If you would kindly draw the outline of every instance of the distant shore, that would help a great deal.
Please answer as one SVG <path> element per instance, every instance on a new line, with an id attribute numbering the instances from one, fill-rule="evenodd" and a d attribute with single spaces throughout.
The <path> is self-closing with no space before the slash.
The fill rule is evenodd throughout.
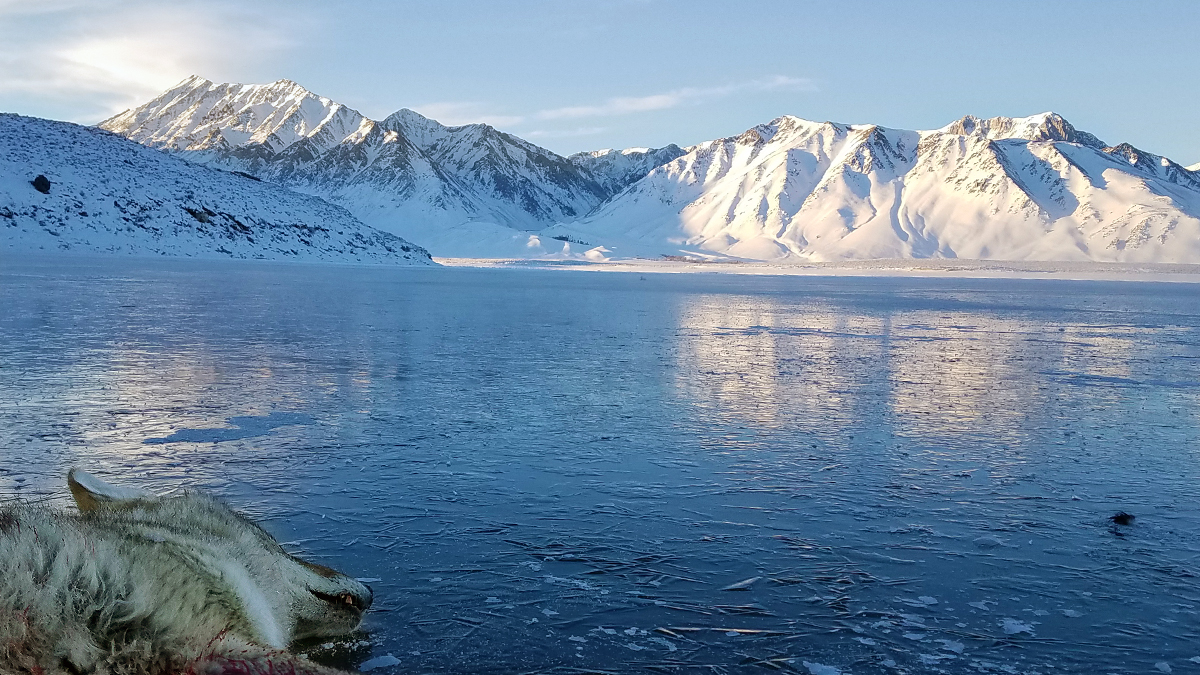
<path id="1" fill-rule="evenodd" d="M 1014 261 L 947 259 L 892 259 L 822 262 L 781 262 L 697 261 L 636 259 L 598 262 L 574 259 L 549 260 L 464 258 L 443 258 L 434 256 L 434 261 L 444 266 L 463 267 L 545 269 L 609 272 L 669 273 L 711 273 L 761 275 L 830 276 L 881 276 L 1095 280 L 1200 283 L 1200 264 L 1087 262 L 1083 261 Z"/>

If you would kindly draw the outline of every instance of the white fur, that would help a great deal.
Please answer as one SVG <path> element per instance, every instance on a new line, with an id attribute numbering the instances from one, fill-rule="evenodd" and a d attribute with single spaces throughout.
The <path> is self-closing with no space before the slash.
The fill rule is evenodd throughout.
<path id="1" fill-rule="evenodd" d="M 370 589 L 345 575 L 305 563 L 287 554 L 268 534 L 218 501 L 195 492 L 165 497 L 111 485 L 80 471 L 71 471 L 69 483 L 83 514 L 77 515 L 29 506 L 0 507 L 0 673 L 174 674 L 184 672 L 222 672 L 222 664 L 237 662 L 236 672 L 331 673 L 280 651 L 300 637 L 337 635 L 355 629 L 370 598 Z"/>
<path id="2" fill-rule="evenodd" d="M 78 469 L 72 469 L 69 473 L 69 477 L 77 482 L 85 489 L 93 495 L 116 501 L 123 500 L 129 500 L 150 497 L 150 493 L 140 490 L 112 485 L 88 473 Z"/>
<path id="3" fill-rule="evenodd" d="M 249 575 L 245 567 L 235 560 L 213 561 L 241 602 L 244 612 L 255 629 L 261 642 L 277 649 L 283 649 L 287 647 L 289 640 L 287 632 L 280 626 L 274 612 L 263 591 Z"/>

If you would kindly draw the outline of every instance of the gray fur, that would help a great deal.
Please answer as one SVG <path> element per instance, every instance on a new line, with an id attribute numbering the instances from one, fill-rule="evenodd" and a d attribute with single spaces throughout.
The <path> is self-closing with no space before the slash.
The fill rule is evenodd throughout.
<path id="1" fill-rule="evenodd" d="M 355 630 L 372 596 L 367 586 L 332 570 L 306 563 L 287 554 L 269 534 L 216 499 L 197 493 L 161 497 L 115 488 L 85 474 L 73 472 L 68 480 L 83 513 L 77 514 L 19 505 L 0 508 L 0 673 L 94 673 L 98 675 L 138 673 L 260 672 L 244 666 L 255 659 L 264 659 L 263 672 L 329 672 L 287 655 L 283 650 L 295 639 L 343 634 Z M 221 665 L 233 659 L 243 666 L 226 670 Z"/>

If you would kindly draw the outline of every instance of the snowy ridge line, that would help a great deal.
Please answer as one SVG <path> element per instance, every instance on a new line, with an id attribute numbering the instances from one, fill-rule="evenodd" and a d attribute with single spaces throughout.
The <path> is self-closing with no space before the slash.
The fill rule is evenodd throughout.
<path id="1" fill-rule="evenodd" d="M 677 256 L 687 259 L 721 259 L 822 261 L 906 258 L 957 258 L 1008 260 L 1114 261 L 1200 263 L 1200 174 L 1167 159 L 1124 144 L 1110 146 L 1051 112 L 1023 118 L 964 118 L 935 131 L 910 131 L 877 126 L 817 123 L 786 115 L 737 135 L 686 148 L 687 154 L 657 168 L 580 220 L 556 225 L 542 233 L 602 244 L 609 258 Z"/>
<path id="2" fill-rule="evenodd" d="M 377 122 L 285 79 L 266 85 L 217 84 L 194 76 L 149 103 L 100 123 L 103 128 L 203 164 L 242 172 L 338 203 L 366 223 L 425 245 L 436 255 L 450 257 L 613 259 L 670 256 L 699 259 L 812 260 L 939 258 L 1200 262 L 1200 172 L 1125 144 L 1110 146 L 1052 112 L 1020 118 L 967 116 L 933 131 L 914 131 L 781 117 L 737 135 L 682 148 L 603 150 L 564 157 L 483 124 L 449 127 L 405 109 Z"/>
<path id="3" fill-rule="evenodd" d="M 15 252 L 40 250 L 214 258 L 249 258 L 275 260 L 307 260 L 412 265 L 433 264 L 427 251 L 397 236 L 370 228 L 342 209 L 313 196 L 303 195 L 257 179 L 190 163 L 95 128 L 9 114 L 0 114 L 0 250 Z"/>
<path id="4" fill-rule="evenodd" d="M 239 170 L 302 192 L 318 195 L 344 207 L 372 226 L 418 240 L 470 222 L 487 223 L 518 231 L 537 230 L 559 221 L 578 218 L 658 164 L 683 154 L 679 147 L 633 151 L 615 158 L 575 157 L 569 159 L 482 123 L 448 127 L 405 108 L 377 122 L 354 110 L 312 93 L 288 79 L 264 85 L 219 84 L 193 76 L 146 104 L 99 123 L 100 127 L 144 144 L 209 166 Z M 490 227 L 473 228 L 471 236 L 487 237 Z"/>

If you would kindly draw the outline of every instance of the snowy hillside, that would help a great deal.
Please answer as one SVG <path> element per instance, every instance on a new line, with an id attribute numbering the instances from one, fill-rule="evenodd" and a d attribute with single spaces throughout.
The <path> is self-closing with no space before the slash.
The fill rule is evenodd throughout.
<path id="1" fill-rule="evenodd" d="M 1186 168 L 1194 172 L 1200 172 L 1200 163 L 1197 163 Z"/>
<path id="2" fill-rule="evenodd" d="M 874 126 L 811 122 L 784 116 L 740 135 L 687 147 L 687 154 L 652 171 L 584 219 L 550 228 L 547 233 L 605 246 L 612 257 L 690 255 L 773 260 L 790 258 L 815 260 L 946 257 L 1018 260 L 1078 260 L 1200 262 L 1200 176 L 1168 160 L 1123 144 L 1112 148 L 1053 113 L 1023 118 L 964 118 L 936 131 L 908 131 Z"/>
<path id="3" fill-rule="evenodd" d="M 253 178 L 189 163 L 96 128 L 0 113 L 0 251 L 67 250 L 80 252 L 275 259 L 319 260 L 397 264 L 431 264 L 426 251 L 394 235 L 369 228 L 339 207 Z"/>
<path id="4" fill-rule="evenodd" d="M 216 84 L 194 76 L 146 104 L 102 122 L 100 127 L 139 142 L 211 166 L 239 171 L 338 203 L 370 225 L 435 247 L 434 253 L 446 256 L 465 249 L 475 250 L 482 241 L 505 241 L 498 255 L 539 255 L 553 252 L 528 243 L 527 230 L 538 230 L 557 222 L 581 218 L 630 181 L 636 168 L 626 166 L 618 188 L 609 173 L 594 174 L 588 167 L 481 123 L 450 128 L 405 108 L 378 122 L 284 79 L 267 85 Z"/>

